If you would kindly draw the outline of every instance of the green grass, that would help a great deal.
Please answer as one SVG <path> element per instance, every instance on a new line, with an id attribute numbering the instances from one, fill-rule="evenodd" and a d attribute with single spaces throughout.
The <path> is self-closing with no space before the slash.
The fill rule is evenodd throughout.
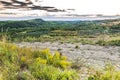
<path id="1" fill-rule="evenodd" d="M 40 50 L 33 50 L 30 48 L 20 48 L 16 46 L 9 43 L 6 43 L 0 42 L 0 80 L 77 80 L 78 78 L 77 72 L 74 70 L 70 68 L 71 64 L 67 59 L 66 56 L 61 56 L 59 52 L 56 52 L 52 55 L 49 50 L 50 49 Z"/>
<path id="2" fill-rule="evenodd" d="M 79 77 L 81 76 L 82 72 L 84 73 L 82 69 L 82 66 L 85 66 L 83 61 L 81 59 L 77 59 L 76 61 L 72 63 L 69 61 L 68 61 L 66 56 L 60 55 L 60 53 L 58 52 L 53 53 L 55 54 L 50 53 L 50 51 L 49 49 L 39 50 L 34 50 L 30 48 L 20 48 L 12 44 L 8 43 L 0 42 L 0 80 L 81 80 Z M 120 78 L 120 71 L 111 65 L 107 65 L 103 70 L 91 69 L 87 68 L 89 69 L 85 72 L 88 73 L 85 77 L 86 80 L 119 80 Z M 78 72 L 80 72 L 79 75 L 78 77 Z"/>
<path id="3" fill-rule="evenodd" d="M 114 40 L 108 41 L 100 40 L 97 42 L 95 43 L 101 46 L 120 46 L 120 40 Z"/>
<path id="4" fill-rule="evenodd" d="M 80 42 L 84 44 L 94 44 L 94 40 L 95 42 L 97 37 L 102 36 L 101 38 L 105 38 L 103 40 L 107 37 L 105 36 L 111 36 L 111 38 L 108 40 L 115 40 L 112 37 L 115 36 L 115 38 L 119 37 L 120 33 L 119 28 L 120 30 L 120 24 L 113 25 L 109 25 L 109 23 L 116 22 L 116 21 L 120 21 L 120 19 L 111 20 L 93 21 L 45 21 L 41 19 L 33 19 L 35 20 L 18 21 L 1 21 L 0 24 L 0 38 L 2 38 L 2 35 L 5 34 L 7 35 L 7 40 L 15 42 L 24 41 L 31 42 L 40 41 L 38 42 L 49 41 L 62 41 L 67 40 L 64 42 L 72 42 L 72 43 L 76 42 Z M 106 24 L 107 25 L 102 25 L 102 23 Z M 78 38 L 82 38 L 81 41 L 80 39 L 76 39 Z M 90 39 L 93 39 L 92 42 Z M 86 38 L 90 38 L 88 39 L 90 40 L 86 39 Z M 82 39 L 84 39 L 83 41 Z M 100 38 L 99 40 L 101 40 Z"/>
<path id="5" fill-rule="evenodd" d="M 104 70 L 100 71 L 96 71 L 93 73 L 91 73 L 93 74 L 89 76 L 88 79 L 89 80 L 120 80 L 120 71 L 115 69 L 115 67 L 111 65 L 107 65 Z"/>

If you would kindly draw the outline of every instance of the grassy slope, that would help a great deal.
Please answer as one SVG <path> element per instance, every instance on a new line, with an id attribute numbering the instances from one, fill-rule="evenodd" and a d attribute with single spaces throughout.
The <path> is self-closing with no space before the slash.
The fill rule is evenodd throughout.
<path id="1" fill-rule="evenodd" d="M 61 56 L 59 52 L 55 52 L 55 53 L 53 56 L 49 51 L 49 49 L 41 50 L 33 50 L 30 48 L 20 48 L 16 46 L 9 43 L 6 43 L 0 42 L 0 80 L 81 80 L 81 78 L 79 78 L 77 72 L 69 67 L 72 65 L 72 68 L 77 69 L 75 70 L 80 71 L 79 76 L 81 76 L 83 72 L 84 73 L 85 73 L 86 70 L 86 74 L 84 74 L 85 77 L 84 79 L 87 80 L 120 80 L 120 71 L 116 69 L 113 66 L 109 65 L 106 66 L 105 69 L 101 70 L 100 71 L 96 69 L 90 68 L 83 70 L 83 69 L 81 70 L 78 63 L 76 62 L 73 64 L 67 61 L 65 56 Z"/>
<path id="2" fill-rule="evenodd" d="M 55 52 L 53 56 L 49 51 L 49 49 L 41 50 L 33 50 L 30 48 L 20 48 L 16 46 L 9 43 L 4 43 L 0 42 L 0 80 L 76 80 L 78 79 L 76 71 L 69 68 L 68 70 L 68 66 L 69 67 L 71 63 L 67 61 L 65 56 L 61 56 L 59 52 Z"/>

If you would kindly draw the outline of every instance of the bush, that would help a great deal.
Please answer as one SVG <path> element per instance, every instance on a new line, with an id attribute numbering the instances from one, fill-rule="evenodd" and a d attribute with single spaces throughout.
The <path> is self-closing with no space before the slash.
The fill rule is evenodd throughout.
<path id="1" fill-rule="evenodd" d="M 78 70 L 79 70 L 83 67 L 85 66 L 85 62 L 87 62 L 85 60 L 81 58 L 79 58 L 75 59 L 72 63 L 71 69 L 72 68 Z"/>
<path id="2" fill-rule="evenodd" d="M 39 80 L 76 80 L 78 77 L 75 71 L 71 70 L 62 70 L 58 68 L 53 67 L 53 66 L 43 64 L 45 65 L 43 65 L 35 63 L 34 63 L 32 67 L 31 65 L 31 72 L 34 77 Z"/>
<path id="3" fill-rule="evenodd" d="M 106 41 L 100 40 L 97 42 L 95 43 L 98 44 L 101 46 L 111 45 L 112 46 L 120 46 L 120 40 L 116 40 Z"/>
<path id="4" fill-rule="evenodd" d="M 83 45 L 88 44 L 95 44 L 91 41 L 86 39 L 81 39 L 80 41 Z"/>
<path id="5" fill-rule="evenodd" d="M 106 41 L 102 40 L 100 40 L 97 42 L 95 43 L 101 46 L 105 46 L 106 45 Z"/>
<path id="6" fill-rule="evenodd" d="M 77 45 L 76 44 L 75 49 L 78 49 L 80 47 Z"/>
<path id="7" fill-rule="evenodd" d="M 106 42 L 110 45 L 115 46 L 120 46 L 120 40 L 113 40 Z"/>
<path id="8" fill-rule="evenodd" d="M 113 66 L 109 65 L 107 65 L 103 71 L 96 71 L 95 74 L 94 74 L 89 77 L 88 76 L 88 80 L 120 80 L 120 71 L 115 70 L 115 68 Z"/>
<path id="9" fill-rule="evenodd" d="M 30 48 L 20 48 L 11 44 L 7 43 L 0 43 L 0 80 L 77 80 L 77 75 L 76 71 L 67 68 L 70 66 L 70 63 L 65 56 L 60 55 L 60 53 L 59 52 L 55 52 L 52 56 L 52 53 L 50 53 L 49 49 L 41 50 L 33 50 Z"/>

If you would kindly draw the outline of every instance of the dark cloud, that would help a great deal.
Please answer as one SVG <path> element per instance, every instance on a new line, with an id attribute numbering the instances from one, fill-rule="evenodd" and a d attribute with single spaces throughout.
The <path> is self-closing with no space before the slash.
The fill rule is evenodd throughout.
<path id="1" fill-rule="evenodd" d="M 7 9 L 19 9 L 24 8 L 34 10 L 44 10 L 48 12 L 65 12 L 67 11 L 63 9 L 63 10 L 55 8 L 56 7 L 48 6 L 42 6 L 34 5 L 32 1 L 30 0 L 26 0 L 25 2 L 16 0 L 10 0 L 9 2 L 7 1 L 0 1 L 0 5 L 3 5 L 2 8 Z M 35 0 L 36 2 L 39 0 Z"/>
<path id="2" fill-rule="evenodd" d="M 45 10 L 49 12 L 65 12 L 64 8 L 63 10 L 58 9 L 54 7 L 46 6 L 37 6 L 33 5 L 32 7 L 28 7 L 34 10 Z"/>
<path id="3" fill-rule="evenodd" d="M 68 10 L 75 11 L 75 9 L 66 9 Z"/>
<path id="4" fill-rule="evenodd" d="M 12 3 L 3 1 L 0 1 L 2 5 L 3 4 L 4 6 L 8 6 L 12 5 Z"/>

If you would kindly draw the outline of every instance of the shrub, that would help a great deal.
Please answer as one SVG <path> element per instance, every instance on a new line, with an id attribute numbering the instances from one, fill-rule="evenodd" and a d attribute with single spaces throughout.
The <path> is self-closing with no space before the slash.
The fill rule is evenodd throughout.
<path id="1" fill-rule="evenodd" d="M 120 46 L 120 40 L 113 40 L 106 42 L 110 45 L 115 46 Z"/>
<path id="2" fill-rule="evenodd" d="M 95 44 L 91 41 L 86 39 L 81 39 L 80 41 L 83 45 L 88 44 Z"/>
<path id="3" fill-rule="evenodd" d="M 85 60 L 81 58 L 79 58 L 75 59 L 72 63 L 71 69 L 72 68 L 78 70 L 79 70 L 83 67 L 85 66 L 85 62 L 87 62 Z"/>
<path id="4" fill-rule="evenodd" d="M 88 80 L 120 80 L 120 71 L 115 70 L 115 68 L 113 66 L 109 65 L 107 65 L 103 71 L 96 71 L 95 74 L 94 74 L 89 77 L 88 76 Z"/>
<path id="5" fill-rule="evenodd" d="M 58 68 L 48 65 L 43 64 L 43 65 L 36 63 L 34 63 L 32 67 L 31 65 L 31 72 L 34 77 L 39 80 L 76 80 L 78 77 L 75 71 L 71 70 L 62 70 Z"/>
<path id="6" fill-rule="evenodd" d="M 76 44 L 75 49 L 78 49 L 80 47 L 77 45 Z"/>
<path id="7" fill-rule="evenodd" d="M 0 42 L 0 80 L 77 80 L 77 75 L 76 71 L 67 68 L 70 66 L 70 63 L 65 56 L 59 54 L 61 53 L 58 52 L 53 53 L 55 54 L 50 53 L 49 49 L 41 50 L 33 50 L 30 48 L 20 48 L 11 44 L 7 43 L 4 43 Z"/>
<path id="8" fill-rule="evenodd" d="M 105 46 L 106 45 L 106 41 L 102 40 L 100 40 L 97 42 L 95 43 L 101 46 Z"/>

